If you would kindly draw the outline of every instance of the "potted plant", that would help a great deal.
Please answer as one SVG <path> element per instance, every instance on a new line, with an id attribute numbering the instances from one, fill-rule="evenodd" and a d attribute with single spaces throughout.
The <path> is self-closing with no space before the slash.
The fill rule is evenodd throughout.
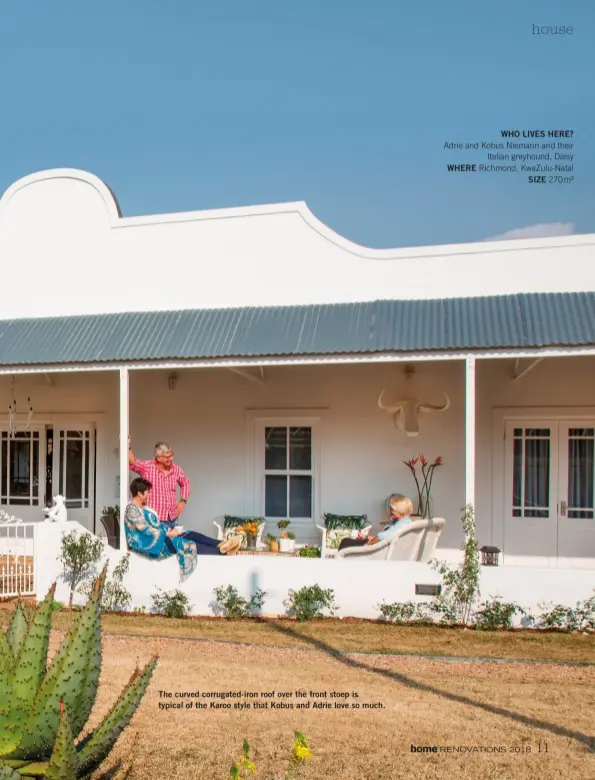
<path id="1" fill-rule="evenodd" d="M 288 544 L 288 552 L 293 552 L 295 548 L 295 533 L 291 531 L 287 531 L 287 536 L 286 540 Z"/>
<path id="2" fill-rule="evenodd" d="M 269 551 L 274 553 L 279 552 L 279 543 L 276 537 L 268 533 L 266 540 L 269 546 Z"/>
<path id="3" fill-rule="evenodd" d="M 237 529 L 238 532 L 242 531 L 246 534 L 247 550 L 256 550 L 256 541 L 258 532 L 258 528 L 259 524 L 255 521 L 250 521 L 239 527 Z"/>
<path id="4" fill-rule="evenodd" d="M 286 530 L 290 524 L 290 521 L 287 519 L 277 521 L 277 525 L 281 532 L 279 541 L 280 551 L 283 552 L 290 552 L 292 547 L 291 540 L 289 536 L 289 532 Z"/>
<path id="5" fill-rule="evenodd" d="M 101 522 L 107 535 L 108 543 L 112 546 L 116 546 L 119 535 L 119 526 L 120 508 L 117 504 L 116 506 L 105 506 L 102 511 Z"/>
<path id="6" fill-rule="evenodd" d="M 431 489 L 435 469 L 443 464 L 443 459 L 439 455 L 431 464 L 422 453 L 417 457 L 403 462 L 409 469 L 414 479 L 418 496 L 418 507 L 415 516 L 424 519 L 431 519 L 432 515 L 431 502 Z M 419 461 L 421 468 L 421 477 L 417 477 L 416 466 Z"/>

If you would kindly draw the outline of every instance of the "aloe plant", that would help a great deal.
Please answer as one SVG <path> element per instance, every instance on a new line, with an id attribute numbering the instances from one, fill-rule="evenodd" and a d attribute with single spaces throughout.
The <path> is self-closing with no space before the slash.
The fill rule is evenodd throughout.
<path id="1" fill-rule="evenodd" d="M 52 780 L 74 780 L 90 776 L 106 758 L 132 717 L 145 693 L 157 663 L 157 656 L 153 657 L 142 670 L 137 667 L 127 685 L 107 716 L 94 730 L 81 739 L 80 735 L 89 717 L 96 698 L 101 667 L 101 643 L 100 604 L 107 571 L 107 564 L 98 578 L 73 630 L 66 638 L 48 667 L 47 660 L 55 583 L 30 620 L 19 600 L 7 631 L 0 630 L 0 780 L 18 780 L 42 777 Z M 124 778 L 129 770 L 125 769 L 116 776 Z"/>

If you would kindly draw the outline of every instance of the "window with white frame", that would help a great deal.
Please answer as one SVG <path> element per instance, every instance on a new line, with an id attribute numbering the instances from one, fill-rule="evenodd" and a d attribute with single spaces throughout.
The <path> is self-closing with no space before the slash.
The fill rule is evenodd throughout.
<path id="1" fill-rule="evenodd" d="M 264 516 L 270 520 L 287 519 L 293 520 L 313 518 L 313 463 L 312 430 L 311 426 L 284 426 L 276 425 L 264 427 Z"/>
<path id="2" fill-rule="evenodd" d="M 589 427 L 570 427 L 568 431 L 568 472 L 567 476 L 568 490 L 568 506 L 567 517 L 573 519 L 594 519 L 595 515 L 595 428 Z"/>
<path id="3" fill-rule="evenodd" d="M 519 428 L 514 428 L 513 451 L 513 493 L 512 500 L 513 508 L 512 517 L 548 518 L 550 514 L 550 480 L 551 458 L 551 432 L 549 428 Z"/>
<path id="4" fill-rule="evenodd" d="M 38 431 L 23 431 L 15 433 L 12 438 L 8 431 L 1 431 L 0 483 L 0 504 L 22 506 L 39 506 L 40 435 Z"/>
<path id="5" fill-rule="evenodd" d="M 91 449 L 91 430 L 59 430 L 58 471 L 58 492 L 65 497 L 65 505 L 71 509 L 84 508 L 90 508 L 90 471 Z M 52 430 L 52 440 L 55 435 Z"/>

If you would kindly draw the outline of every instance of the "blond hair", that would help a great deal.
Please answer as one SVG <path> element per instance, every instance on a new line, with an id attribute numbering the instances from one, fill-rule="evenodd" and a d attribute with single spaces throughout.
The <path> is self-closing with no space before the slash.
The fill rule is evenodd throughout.
<path id="1" fill-rule="evenodd" d="M 405 518 L 409 516 L 413 513 L 413 505 L 412 500 L 404 496 L 399 496 L 391 499 L 390 504 L 391 509 L 402 514 Z"/>

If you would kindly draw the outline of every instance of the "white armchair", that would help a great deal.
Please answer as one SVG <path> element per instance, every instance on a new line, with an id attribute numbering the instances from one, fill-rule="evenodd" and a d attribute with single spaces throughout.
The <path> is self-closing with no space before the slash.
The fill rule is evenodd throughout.
<path id="1" fill-rule="evenodd" d="M 378 542 L 379 543 L 357 547 L 350 547 L 337 551 L 337 558 L 349 558 L 367 560 L 383 560 L 428 562 L 434 554 L 437 544 L 446 522 L 445 518 L 434 518 L 430 520 L 417 520 L 397 531 L 392 539 Z"/>
<path id="2" fill-rule="evenodd" d="M 227 536 L 235 534 L 235 529 L 243 524 L 252 520 L 256 520 L 259 522 L 258 533 L 256 539 L 256 545 L 257 549 L 263 550 L 267 549 L 267 545 L 262 540 L 263 534 L 266 526 L 266 522 L 263 518 L 245 517 L 241 517 L 226 515 L 222 518 L 223 522 L 219 522 L 215 519 L 213 522 L 217 529 L 217 536 L 218 540 L 224 540 Z M 245 549 L 245 539 L 242 548 Z"/>

